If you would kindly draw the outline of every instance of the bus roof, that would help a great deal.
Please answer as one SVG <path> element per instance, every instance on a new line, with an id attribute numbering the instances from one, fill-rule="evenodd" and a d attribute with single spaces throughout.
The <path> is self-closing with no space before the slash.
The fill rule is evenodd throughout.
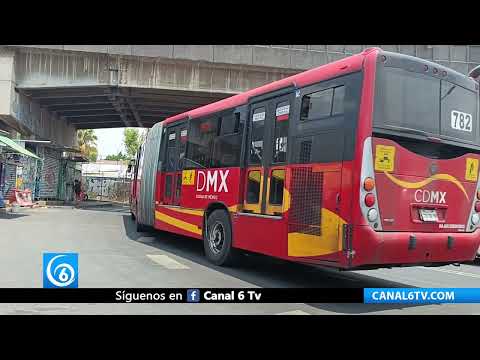
<path id="1" fill-rule="evenodd" d="M 165 119 L 162 123 L 166 124 L 187 118 L 193 119 L 204 116 L 224 110 L 246 104 L 250 98 L 278 90 L 290 86 L 301 87 L 319 82 L 323 80 L 360 70 L 362 68 L 364 57 L 372 51 L 381 51 L 377 48 L 364 49 L 362 53 L 350 56 L 300 73 L 256 88 L 247 91 L 221 100 L 207 105 L 196 108 L 191 110 Z"/>

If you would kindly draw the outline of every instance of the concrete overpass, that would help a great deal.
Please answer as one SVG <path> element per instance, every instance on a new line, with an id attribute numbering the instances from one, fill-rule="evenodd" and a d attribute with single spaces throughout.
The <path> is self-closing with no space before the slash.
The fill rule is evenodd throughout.
<path id="1" fill-rule="evenodd" d="M 40 139 L 48 139 L 59 145 L 75 146 L 75 129 L 122 127 L 149 127 L 169 116 L 296 73 L 359 52 L 364 48 L 378 45 L 11 45 L 0 48 L 0 119 L 9 127 L 25 135 Z M 480 46 L 438 45 L 380 45 L 383 49 L 405 53 L 436 61 L 464 73 L 480 63 Z"/>
<path id="2" fill-rule="evenodd" d="M 135 127 L 149 127 L 171 115 L 179 113 L 341 58 L 375 45 L 8 45 L 0 47 L 0 130 L 8 130 L 13 137 L 52 141 L 48 144 L 26 144 L 42 161 L 30 161 L 28 157 L 15 162 L 0 153 L 0 193 L 6 194 L 17 183 L 19 166 L 24 188 L 34 189 L 35 198 L 67 200 L 71 195 L 75 166 L 67 150 L 76 145 L 76 130 L 90 128 Z M 440 45 L 379 45 L 384 49 L 408 54 L 435 61 L 466 74 L 472 68 L 480 63 L 480 46 Z"/>

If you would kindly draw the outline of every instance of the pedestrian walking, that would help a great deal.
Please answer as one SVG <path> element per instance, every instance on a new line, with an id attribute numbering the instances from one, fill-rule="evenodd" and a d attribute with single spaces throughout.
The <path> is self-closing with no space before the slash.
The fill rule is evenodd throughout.
<path id="1" fill-rule="evenodd" d="M 75 201 L 78 202 L 81 200 L 81 184 L 79 180 L 75 179 L 74 182 L 74 183 Z"/>

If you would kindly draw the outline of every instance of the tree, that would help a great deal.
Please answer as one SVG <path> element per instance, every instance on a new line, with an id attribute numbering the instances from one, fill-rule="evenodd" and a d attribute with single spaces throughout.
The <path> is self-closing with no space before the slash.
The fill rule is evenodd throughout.
<path id="1" fill-rule="evenodd" d="M 105 159 L 107 160 L 120 161 L 124 160 L 128 160 L 128 156 L 124 154 L 120 151 L 118 154 L 114 155 L 115 154 L 107 155 Z"/>
<path id="2" fill-rule="evenodd" d="M 88 153 L 87 157 L 90 162 L 96 162 L 98 158 L 98 152 L 96 147 L 92 147 L 88 149 Z"/>
<path id="3" fill-rule="evenodd" d="M 83 130 L 77 130 L 77 138 L 79 147 L 82 154 L 90 160 L 88 161 L 94 162 L 98 159 L 98 152 L 96 146 L 97 137 L 95 134 L 93 129 L 87 129 Z"/>
<path id="4" fill-rule="evenodd" d="M 124 145 L 126 150 L 126 154 L 127 158 L 131 159 L 134 158 L 137 152 L 139 147 L 142 143 L 145 137 L 144 133 L 140 134 L 138 129 L 132 128 L 126 128 L 124 131 Z"/>

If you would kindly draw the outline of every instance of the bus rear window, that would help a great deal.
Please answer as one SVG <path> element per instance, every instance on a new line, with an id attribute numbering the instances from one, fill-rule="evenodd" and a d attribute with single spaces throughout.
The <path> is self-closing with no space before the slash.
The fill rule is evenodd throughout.
<path id="1" fill-rule="evenodd" d="M 438 134 L 439 117 L 440 81 L 435 78 L 397 68 L 385 68 L 385 71 L 378 71 L 377 88 L 377 95 L 375 101 L 376 109 L 374 125 L 399 127 L 409 129 L 415 129 L 434 134 Z"/>
<path id="2" fill-rule="evenodd" d="M 431 137 L 443 139 L 450 143 L 461 146 L 480 145 L 477 107 L 478 93 L 449 81 L 418 71 L 410 71 L 405 68 L 378 65 L 376 74 L 375 107 L 373 125 L 375 131 L 380 132 L 385 131 L 394 135 L 425 140 Z"/>
<path id="3" fill-rule="evenodd" d="M 460 86 L 442 80 L 441 107 L 441 134 L 453 138 L 461 138 L 471 142 L 478 143 L 477 133 L 478 129 L 477 116 L 477 94 Z"/>

